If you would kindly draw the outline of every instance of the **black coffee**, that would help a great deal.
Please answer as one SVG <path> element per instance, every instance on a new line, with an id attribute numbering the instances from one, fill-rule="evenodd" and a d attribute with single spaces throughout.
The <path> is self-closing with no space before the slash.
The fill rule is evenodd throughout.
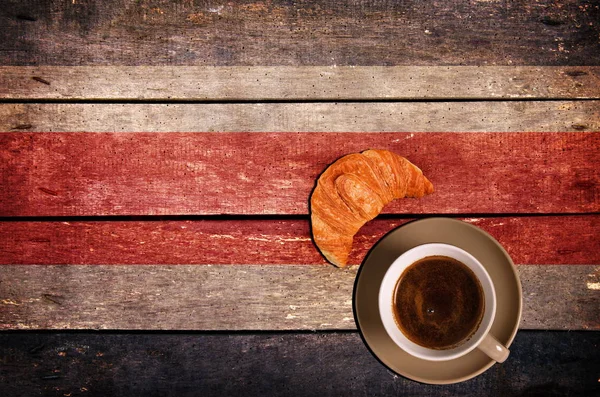
<path id="1" fill-rule="evenodd" d="M 476 331 L 482 319 L 485 306 L 483 290 L 477 277 L 466 265 L 455 259 L 443 256 L 430 256 L 415 262 L 406 269 L 396 284 L 393 305 L 393 310 L 396 322 L 400 329 L 410 341 L 427 348 L 440 350 L 453 348 L 465 341 Z"/>

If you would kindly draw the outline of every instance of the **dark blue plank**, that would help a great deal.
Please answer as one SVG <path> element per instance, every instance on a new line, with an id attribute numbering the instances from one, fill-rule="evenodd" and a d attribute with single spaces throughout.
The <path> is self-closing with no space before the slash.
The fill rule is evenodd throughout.
<path id="1" fill-rule="evenodd" d="M 163 333 L 0 333 L 0 396 L 54 395 L 59 396 L 132 395 L 163 396 L 227 395 L 238 396 L 258 395 L 381 396 L 397 395 L 484 396 L 562 396 L 597 395 L 600 391 L 600 332 L 559 332 L 525 331 L 519 333 L 511 349 L 513 354 L 505 364 L 495 366 L 479 377 L 460 384 L 441 386 L 424 385 L 395 375 L 385 368 L 368 352 L 356 332 L 310 333 L 215 333 L 209 334 Z"/>

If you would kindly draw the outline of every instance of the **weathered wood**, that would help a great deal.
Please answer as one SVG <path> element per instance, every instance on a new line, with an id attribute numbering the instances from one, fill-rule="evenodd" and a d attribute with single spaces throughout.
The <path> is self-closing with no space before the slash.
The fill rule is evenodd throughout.
<path id="1" fill-rule="evenodd" d="M 2 265 L 0 269 L 0 329 L 99 329 L 162 330 L 246 330 L 355 329 L 352 308 L 352 290 L 358 266 L 342 269 L 319 265 L 276 265 L 258 266 L 242 265 L 200 266 L 188 265 L 166 266 L 98 265 L 94 266 L 78 265 L 63 266 L 49 265 Z M 518 267 L 522 278 L 524 307 L 521 329 L 577 329 L 600 330 L 598 311 L 600 303 L 600 267 L 596 265 L 523 265 Z"/>
<path id="2" fill-rule="evenodd" d="M 458 0 L 438 2 L 357 1 L 348 4 L 333 1 L 321 2 L 290 2 L 282 0 L 250 2 L 210 1 L 142 1 L 113 0 L 104 2 L 12 0 L 3 5 L 3 27 L 0 31 L 0 64 L 11 65 L 361 65 L 600 65 L 599 11 L 595 4 L 584 0 L 554 0 L 497 2 L 493 1 L 466 2 Z"/>
<path id="3" fill-rule="evenodd" d="M 279 333 L 239 334 L 133 334 L 107 333 L 93 334 L 71 333 L 0 333 L 0 349 L 4 353 L 0 365 L 0 393 L 6 396 L 57 395 L 125 396 L 138 395 L 183 396 L 213 395 L 234 396 L 262 395 L 269 396 L 389 396 L 393 395 L 422 396 L 591 396 L 597 394 L 600 333 L 584 332 L 522 332 L 518 333 L 512 346 L 510 358 L 503 364 L 497 364 L 481 375 L 467 382 L 444 386 L 425 385 L 395 375 L 378 362 L 368 351 L 357 333 L 283 334 Z"/>
<path id="4" fill-rule="evenodd" d="M 560 323 L 566 324 L 577 323 L 583 324 L 581 329 L 600 330 L 600 266 L 548 266 L 542 267 L 518 266 L 523 289 L 523 321 L 528 329 L 569 329 L 568 325 L 560 325 Z M 555 296 L 554 292 L 559 292 Z"/>
<path id="5" fill-rule="evenodd" d="M 199 220 L 99 221 L 10 221 L 0 222 L 0 264 L 282 264 L 325 264 L 323 257 L 318 253 L 311 239 L 308 220 L 282 219 Z M 516 263 L 537 264 L 579 264 L 600 263 L 600 215 L 572 216 L 469 218 L 463 220 L 485 230 L 501 243 Z M 378 218 L 363 227 L 356 237 L 349 263 L 360 264 L 371 247 L 389 231 L 409 221 L 409 219 Z"/>
<path id="6" fill-rule="evenodd" d="M 407 132 L 533 132 L 600 131 L 600 101 L 562 101 L 540 102 L 536 101 L 474 102 L 351 103 L 283 103 L 235 104 L 0 104 L 0 131 L 71 132 L 75 131 L 98 132 L 124 131 L 129 132 L 190 132 L 207 131 L 230 132 L 392 132 L 400 131 Z"/>
<path id="7" fill-rule="evenodd" d="M 34 133 L 12 132 L 0 134 L 0 155 L 2 159 L 2 176 L 0 195 L 0 216 L 212 214 L 308 214 L 308 197 L 319 174 L 332 162 L 343 155 L 369 148 L 389 149 L 403 155 L 420 167 L 435 186 L 436 192 L 424 198 L 393 201 L 384 211 L 388 213 L 567 213 L 596 212 L 600 210 L 600 133 L 366 133 L 353 135 L 346 133 L 165 133 Z"/>
<path id="8" fill-rule="evenodd" d="M 271 100 L 362 100 L 384 99 L 393 100 L 430 99 L 548 98 L 553 99 L 600 98 L 600 67 L 484 67 L 462 66 L 452 67 L 434 66 L 360 67 L 176 67 L 81 66 L 77 67 L 6 67 L 0 66 L 0 98 L 33 100 L 54 99 L 58 100 L 99 99 L 137 100 L 141 99 L 213 101 Z"/>

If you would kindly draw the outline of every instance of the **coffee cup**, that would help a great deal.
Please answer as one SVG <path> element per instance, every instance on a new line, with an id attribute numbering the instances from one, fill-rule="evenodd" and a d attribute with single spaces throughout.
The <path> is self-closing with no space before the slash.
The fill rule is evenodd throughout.
<path id="1" fill-rule="evenodd" d="M 509 354 L 509 350 L 496 339 L 490 332 L 496 313 L 496 295 L 492 280 L 483 265 L 473 256 L 464 250 L 448 244 L 433 243 L 417 246 L 407 251 L 397 258 L 388 269 L 381 283 L 378 297 L 380 317 L 386 331 L 394 342 L 402 349 L 413 356 L 429 361 L 442 361 L 455 359 L 478 349 L 497 362 L 504 362 Z"/>

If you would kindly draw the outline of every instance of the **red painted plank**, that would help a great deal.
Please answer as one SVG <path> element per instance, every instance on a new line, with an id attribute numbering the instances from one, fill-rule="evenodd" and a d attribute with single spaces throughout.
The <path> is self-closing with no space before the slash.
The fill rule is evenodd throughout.
<path id="1" fill-rule="evenodd" d="M 308 220 L 200 220 L 196 221 L 106 221 L 72 222 L 0 222 L 0 264 L 325 264 L 311 241 Z M 482 228 L 494 236 L 505 247 L 516 263 L 525 264 L 600 264 L 600 215 L 579 216 L 506 217 L 492 218 L 468 218 L 464 220 Z M 375 242 L 391 229 L 408 221 L 404 219 L 377 219 L 366 224 L 356 237 L 350 263 L 358 265 Z"/>
<path id="2" fill-rule="evenodd" d="M 316 179 L 326 166 L 342 155 L 370 148 L 389 149 L 401 154 L 420 167 L 435 186 L 435 194 L 418 200 L 395 201 L 384 210 L 389 213 L 575 213 L 600 211 L 600 134 L 589 132 L 559 133 L 229 133 L 34 133 L 11 132 L 0 134 L 1 181 L 0 186 L 0 216 L 32 216 L 133 214 L 307 214 L 308 198 Z"/>

